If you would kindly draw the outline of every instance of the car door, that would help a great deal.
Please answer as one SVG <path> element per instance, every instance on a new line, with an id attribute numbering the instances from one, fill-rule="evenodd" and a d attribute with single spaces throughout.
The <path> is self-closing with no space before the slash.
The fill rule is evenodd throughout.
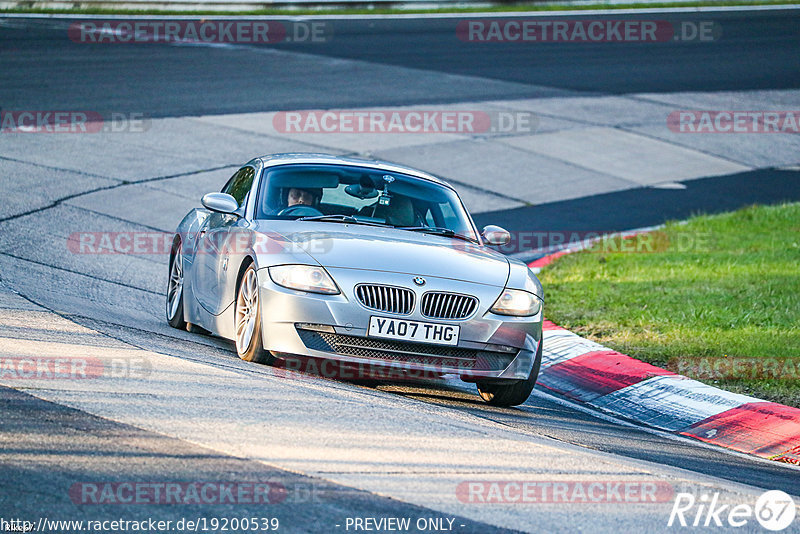
<path id="1" fill-rule="evenodd" d="M 242 219 L 235 215 L 212 212 L 200 229 L 195 258 L 193 287 L 196 298 L 206 311 L 215 315 L 222 313 L 233 300 L 232 296 L 226 294 L 226 279 L 232 256 L 236 255 L 237 238 L 237 234 L 245 230 Z M 254 167 L 247 166 L 236 172 L 220 192 L 231 194 L 242 208 L 246 203 L 255 174 Z"/>

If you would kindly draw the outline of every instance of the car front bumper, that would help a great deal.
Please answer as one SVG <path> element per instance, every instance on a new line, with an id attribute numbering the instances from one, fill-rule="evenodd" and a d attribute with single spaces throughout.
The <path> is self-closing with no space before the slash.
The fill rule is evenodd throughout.
<path id="1" fill-rule="evenodd" d="M 424 288 L 413 287 L 410 274 L 379 272 L 355 269 L 333 268 L 328 269 L 342 292 L 336 295 L 313 294 L 284 288 L 272 282 L 266 267 L 258 270 L 261 305 L 262 336 L 265 349 L 282 357 L 293 355 L 332 360 L 361 368 L 387 368 L 410 376 L 457 375 L 466 380 L 511 380 L 528 379 L 542 335 L 542 313 L 528 317 L 513 317 L 494 314 L 488 311 L 503 288 L 428 276 Z M 360 283 L 372 283 L 404 287 L 415 292 L 418 305 L 423 291 L 444 291 L 473 295 L 479 298 L 478 308 L 472 316 L 462 320 L 439 320 L 422 316 L 417 305 L 409 315 L 396 315 L 366 308 L 355 298 L 354 287 Z M 367 336 L 370 315 L 430 323 L 459 325 L 460 329 L 458 345 L 453 346 L 382 339 Z"/>

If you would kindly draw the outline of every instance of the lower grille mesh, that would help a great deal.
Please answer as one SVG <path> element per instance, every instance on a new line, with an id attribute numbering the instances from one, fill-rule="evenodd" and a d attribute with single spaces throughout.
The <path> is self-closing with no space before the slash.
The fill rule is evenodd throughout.
<path id="1" fill-rule="evenodd" d="M 511 362 L 517 353 L 508 354 L 456 347 L 392 341 L 306 330 L 298 328 L 298 332 L 303 342 L 309 349 L 349 356 L 384 360 L 394 362 L 400 362 L 469 370 L 481 370 L 488 371 L 505 369 Z"/>

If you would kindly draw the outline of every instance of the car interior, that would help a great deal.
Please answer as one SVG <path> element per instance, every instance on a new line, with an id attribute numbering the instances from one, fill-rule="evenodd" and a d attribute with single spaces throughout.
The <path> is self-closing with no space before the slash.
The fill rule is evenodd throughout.
<path id="1" fill-rule="evenodd" d="M 437 200 L 447 202 L 445 197 L 437 199 L 435 188 L 421 186 L 399 176 L 345 169 L 315 168 L 292 169 L 292 168 L 270 170 L 259 205 L 258 218 L 295 218 L 328 215 L 341 215 L 354 217 L 360 221 L 397 226 L 446 226 L 447 222 Z M 301 189 L 312 193 L 314 200 L 312 205 L 288 207 L 289 191 L 293 188 Z"/>

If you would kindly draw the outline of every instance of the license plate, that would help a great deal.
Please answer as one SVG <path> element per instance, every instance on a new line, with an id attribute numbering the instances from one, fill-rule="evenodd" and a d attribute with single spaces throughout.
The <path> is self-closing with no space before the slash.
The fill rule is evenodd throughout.
<path id="1" fill-rule="evenodd" d="M 447 345 L 457 345 L 460 327 L 455 325 L 429 323 L 381 317 L 371 316 L 367 335 L 373 337 Z"/>

